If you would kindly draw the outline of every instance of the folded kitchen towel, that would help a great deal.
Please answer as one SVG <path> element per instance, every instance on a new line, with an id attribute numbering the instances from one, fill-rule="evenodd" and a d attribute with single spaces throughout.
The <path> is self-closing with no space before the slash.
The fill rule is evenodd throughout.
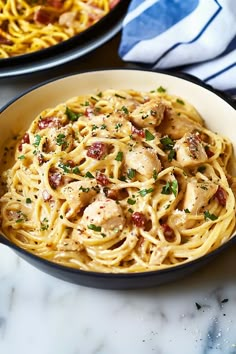
<path id="1" fill-rule="evenodd" d="M 236 94 L 236 0 L 131 0 L 128 10 L 123 22 L 122 33 L 119 50 L 119 54 L 122 60 L 133 63 L 143 64 L 154 69 L 161 69 L 178 68 L 199 78 L 217 89 L 225 91 L 229 93 Z"/>

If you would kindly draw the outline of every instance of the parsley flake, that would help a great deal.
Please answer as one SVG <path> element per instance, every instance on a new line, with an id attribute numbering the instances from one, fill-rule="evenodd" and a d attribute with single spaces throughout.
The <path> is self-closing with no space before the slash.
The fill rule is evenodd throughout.
<path id="1" fill-rule="evenodd" d="M 92 230 L 96 232 L 100 232 L 101 230 L 101 226 L 97 226 L 94 224 L 89 224 L 88 227 L 88 229 Z"/>
<path id="2" fill-rule="evenodd" d="M 180 104 L 185 105 L 185 102 L 182 100 L 178 98 L 177 97 L 176 102 Z"/>
<path id="3" fill-rule="evenodd" d="M 119 151 L 117 154 L 116 158 L 114 159 L 117 161 L 121 162 L 123 159 L 123 152 Z"/>
<path id="4" fill-rule="evenodd" d="M 91 172 L 87 171 L 89 172 L 86 172 L 85 177 L 92 179 L 94 178 L 94 177 Z"/>
<path id="5" fill-rule="evenodd" d="M 150 188 L 148 189 L 144 189 L 139 191 L 138 193 L 143 197 L 147 195 L 148 194 L 153 192 L 154 188 Z"/>
<path id="6" fill-rule="evenodd" d="M 128 197 L 127 203 L 131 205 L 134 205 L 136 202 L 136 200 L 129 198 Z"/>
<path id="7" fill-rule="evenodd" d="M 219 218 L 214 214 L 211 214 L 207 209 L 204 213 L 204 216 L 205 220 L 209 219 L 213 221 Z"/>
<path id="8" fill-rule="evenodd" d="M 161 86 L 157 89 L 157 92 L 162 93 L 166 92 L 166 89 Z"/>
<path id="9" fill-rule="evenodd" d="M 155 139 L 155 136 L 150 132 L 146 129 L 145 132 L 145 140 L 147 141 L 151 141 Z"/>
<path id="10" fill-rule="evenodd" d="M 37 134 L 36 136 L 35 134 L 35 140 L 33 144 L 33 146 L 38 147 L 40 145 L 41 137 L 41 136 Z"/>
<path id="11" fill-rule="evenodd" d="M 73 121 L 77 121 L 79 118 L 79 117 L 83 115 L 82 113 L 76 113 L 72 111 L 69 107 L 66 107 L 66 111 L 65 113 L 67 116 L 69 120 Z"/>
<path id="12" fill-rule="evenodd" d="M 136 170 L 135 170 L 131 168 L 130 170 L 129 168 L 127 175 L 129 179 L 133 179 L 134 178 L 136 174 Z"/>

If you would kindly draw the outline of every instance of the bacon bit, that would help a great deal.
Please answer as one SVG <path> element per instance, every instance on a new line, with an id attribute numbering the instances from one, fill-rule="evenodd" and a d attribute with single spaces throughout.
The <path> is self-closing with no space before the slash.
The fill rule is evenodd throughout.
<path id="1" fill-rule="evenodd" d="M 175 237 L 175 234 L 173 230 L 168 224 L 165 223 L 161 225 L 161 226 L 163 230 L 164 235 L 167 241 L 171 242 L 174 241 Z"/>
<path id="2" fill-rule="evenodd" d="M 131 130 L 133 135 L 134 134 L 135 134 L 139 136 L 140 137 L 144 138 L 145 137 L 145 133 L 143 129 L 137 129 L 136 127 L 132 126 L 132 130 Z"/>
<path id="3" fill-rule="evenodd" d="M 114 0 L 110 2 L 110 9 L 112 9 L 121 1 L 119 0 Z"/>
<path id="4" fill-rule="evenodd" d="M 42 154 L 40 154 L 36 157 L 38 158 L 39 165 L 42 165 L 44 163 L 44 159 Z"/>
<path id="5" fill-rule="evenodd" d="M 119 191 L 115 190 L 104 188 L 104 192 L 106 197 L 111 199 L 116 200 L 118 199 L 118 192 Z"/>
<path id="6" fill-rule="evenodd" d="M 45 202 L 50 200 L 52 197 L 47 190 L 43 190 L 42 193 L 43 200 L 45 201 Z"/>
<path id="7" fill-rule="evenodd" d="M 40 8 L 35 12 L 34 17 L 34 21 L 38 23 L 46 25 L 53 22 L 53 18 L 51 13 L 47 12 L 45 9 L 41 8 Z"/>
<path id="8" fill-rule="evenodd" d="M 52 188 L 55 189 L 62 183 L 62 175 L 57 171 L 53 169 L 50 169 L 49 172 L 49 177 L 48 175 L 49 181 L 49 183 Z"/>
<path id="9" fill-rule="evenodd" d="M 208 157 L 209 158 L 213 156 L 215 154 L 210 150 L 209 146 L 205 146 L 205 151 Z"/>
<path id="10" fill-rule="evenodd" d="M 41 130 L 50 127 L 48 128 L 56 127 L 57 127 L 57 128 L 61 126 L 61 124 L 58 118 L 59 117 L 55 117 L 51 116 L 52 117 L 47 117 L 43 119 L 40 119 L 38 124 L 38 128 Z"/>
<path id="11" fill-rule="evenodd" d="M 72 168 L 75 167 L 75 162 L 72 160 L 68 160 L 67 163 L 69 166 L 70 167 Z"/>
<path id="12" fill-rule="evenodd" d="M 0 44 L 11 45 L 13 45 L 15 43 L 11 40 L 6 38 L 0 34 Z"/>
<path id="13" fill-rule="evenodd" d="M 63 5 L 63 1 L 61 0 L 47 0 L 47 4 L 52 7 L 56 9 L 61 9 Z"/>
<path id="14" fill-rule="evenodd" d="M 138 212 L 134 212 L 131 217 L 132 221 L 135 225 L 135 226 L 140 227 L 144 227 L 146 222 L 146 219 L 143 213 Z"/>
<path id="15" fill-rule="evenodd" d="M 89 147 L 87 152 L 87 156 L 98 160 L 101 160 L 107 152 L 107 145 L 101 142 L 95 142 Z"/>
<path id="16" fill-rule="evenodd" d="M 92 107 L 86 107 L 85 112 L 85 116 L 89 118 L 90 118 L 94 116 L 94 111 Z"/>
<path id="17" fill-rule="evenodd" d="M 226 204 L 227 194 L 225 190 L 220 186 L 218 186 L 218 188 L 215 194 L 215 198 L 219 201 L 218 202 L 221 206 L 225 206 Z"/>
<path id="18" fill-rule="evenodd" d="M 22 139 L 20 145 L 19 143 L 18 150 L 21 151 L 22 151 L 23 145 L 24 144 L 28 144 L 30 143 L 29 134 L 27 133 L 26 132 Z"/>
<path id="19" fill-rule="evenodd" d="M 97 182 L 103 186 L 105 186 L 109 184 L 109 180 L 106 176 L 106 175 L 100 172 L 98 172 L 96 176 L 96 178 Z"/>

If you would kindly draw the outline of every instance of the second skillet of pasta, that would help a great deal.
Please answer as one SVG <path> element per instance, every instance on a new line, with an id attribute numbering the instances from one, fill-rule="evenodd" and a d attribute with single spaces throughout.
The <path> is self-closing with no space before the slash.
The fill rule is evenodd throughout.
<path id="1" fill-rule="evenodd" d="M 235 228 L 235 197 L 232 189 L 235 179 L 231 176 L 229 167 L 233 157 L 232 147 L 228 139 L 208 130 L 194 107 L 181 98 L 169 95 L 161 88 L 148 92 L 106 90 L 95 94 L 73 98 L 55 107 L 41 112 L 34 120 L 17 145 L 13 164 L 1 174 L 4 190 L 0 201 L 1 211 L 1 228 L 6 237 L 22 248 L 53 262 L 80 269 L 102 272 L 138 272 L 162 269 L 193 260 L 215 249 L 230 238 Z"/>
<path id="2" fill-rule="evenodd" d="M 0 58 L 7 58 L 33 52 L 44 49 L 64 41 L 82 32 L 93 25 L 108 13 L 112 8 L 118 4 L 119 0 L 0 0 Z"/>

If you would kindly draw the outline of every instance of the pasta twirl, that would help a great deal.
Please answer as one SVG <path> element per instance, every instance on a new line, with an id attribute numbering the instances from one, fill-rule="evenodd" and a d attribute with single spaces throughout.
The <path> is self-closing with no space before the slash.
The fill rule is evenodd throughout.
<path id="1" fill-rule="evenodd" d="M 132 90 L 108 90 L 90 95 L 75 97 L 53 108 L 46 109 L 35 118 L 29 128 L 20 138 L 15 149 L 14 162 L 0 175 L 3 189 L 0 201 L 2 232 L 17 245 L 43 258 L 63 265 L 85 270 L 120 273 L 158 270 L 191 261 L 215 249 L 230 238 L 235 228 L 235 197 L 234 192 L 235 178 L 230 176 L 233 153 L 230 141 L 206 128 L 202 119 L 193 106 L 180 97 L 169 95 L 161 88 L 148 92 L 140 92 Z"/>
<path id="2" fill-rule="evenodd" d="M 94 24 L 107 14 L 120 0 L 26 0 L 0 0 L 0 58 L 7 58 L 23 54 L 34 52 L 52 46 L 68 39 L 82 32 Z"/>

